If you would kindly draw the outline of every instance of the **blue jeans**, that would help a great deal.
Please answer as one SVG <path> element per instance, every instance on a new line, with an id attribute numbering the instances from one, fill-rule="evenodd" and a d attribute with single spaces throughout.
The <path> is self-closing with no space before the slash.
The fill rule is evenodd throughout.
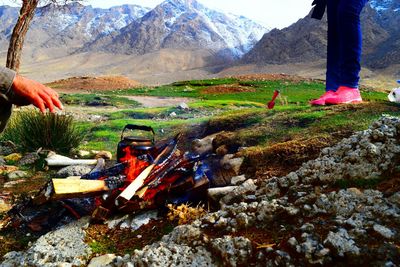
<path id="1" fill-rule="evenodd" d="M 327 0 L 328 27 L 328 45 L 327 62 L 326 85 L 326 89 L 336 91 L 339 86 L 345 86 L 353 88 L 358 88 L 359 79 L 359 75 L 361 68 L 360 64 L 362 48 L 362 35 L 360 21 L 360 14 L 365 5 L 368 0 Z"/>

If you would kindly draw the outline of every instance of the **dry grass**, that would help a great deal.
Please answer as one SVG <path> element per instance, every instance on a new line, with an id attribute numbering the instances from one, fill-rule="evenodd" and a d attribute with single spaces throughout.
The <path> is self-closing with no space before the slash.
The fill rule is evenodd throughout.
<path id="1" fill-rule="evenodd" d="M 206 214 L 206 210 L 201 206 L 193 207 L 191 207 L 185 204 L 179 206 L 175 206 L 171 204 L 170 204 L 166 207 L 168 207 L 169 211 L 167 216 L 169 220 L 173 222 L 176 221 L 179 225 L 188 224 L 202 217 Z"/>

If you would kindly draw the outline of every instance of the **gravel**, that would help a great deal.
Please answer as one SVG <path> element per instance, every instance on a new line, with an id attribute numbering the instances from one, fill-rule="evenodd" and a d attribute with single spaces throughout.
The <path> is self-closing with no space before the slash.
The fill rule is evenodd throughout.
<path id="1" fill-rule="evenodd" d="M 4 256 L 4 260 L 0 265 L 5 267 L 10 266 L 43 266 L 50 267 L 64 265 L 80 266 L 86 264 L 88 259 L 91 254 L 91 250 L 84 241 L 85 235 L 84 228 L 88 226 L 89 218 L 85 218 L 65 226 L 57 230 L 48 233 L 40 238 L 25 252 L 10 252 Z"/>

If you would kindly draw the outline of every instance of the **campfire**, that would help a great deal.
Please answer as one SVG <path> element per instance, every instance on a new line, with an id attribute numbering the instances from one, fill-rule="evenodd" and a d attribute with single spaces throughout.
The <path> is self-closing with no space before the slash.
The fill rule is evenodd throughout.
<path id="1" fill-rule="evenodd" d="M 90 215 L 94 221 L 102 222 L 108 219 L 113 215 L 119 213 L 130 214 L 149 209 L 164 207 L 169 204 L 179 204 L 197 202 L 207 199 L 207 191 L 212 180 L 208 165 L 205 161 L 211 153 L 200 154 L 180 151 L 177 146 L 181 140 L 181 133 L 168 140 L 155 142 L 155 133 L 151 127 L 132 125 L 127 125 L 122 132 L 121 139 L 117 151 L 117 163 L 109 168 L 104 168 L 104 160 L 98 160 L 97 165 L 89 174 L 78 177 L 70 177 L 63 179 L 51 179 L 39 192 L 36 196 L 23 200 L 8 212 L 7 224 L 16 227 L 27 226 L 30 230 L 38 231 L 63 222 L 67 216 L 71 220 Z M 61 158 L 48 157 L 48 165 L 57 165 Z M 140 132 L 137 136 L 125 136 L 128 130 Z"/>

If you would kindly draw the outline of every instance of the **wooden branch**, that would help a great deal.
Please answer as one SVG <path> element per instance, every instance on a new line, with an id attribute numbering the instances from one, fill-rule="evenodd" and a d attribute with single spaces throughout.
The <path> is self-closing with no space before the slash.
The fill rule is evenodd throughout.
<path id="1" fill-rule="evenodd" d="M 70 179 L 52 179 L 54 190 L 54 195 L 51 197 L 54 199 L 68 198 L 79 197 L 84 197 L 95 194 L 99 194 L 105 191 L 108 191 L 109 189 L 106 184 L 106 182 L 102 180 L 92 180 Z"/>
<path id="2" fill-rule="evenodd" d="M 63 156 L 55 154 L 54 154 L 45 159 L 45 162 L 46 160 L 48 166 L 54 167 L 59 166 L 63 166 L 82 165 L 96 165 L 98 162 L 98 160 L 89 160 L 73 159 Z"/>

